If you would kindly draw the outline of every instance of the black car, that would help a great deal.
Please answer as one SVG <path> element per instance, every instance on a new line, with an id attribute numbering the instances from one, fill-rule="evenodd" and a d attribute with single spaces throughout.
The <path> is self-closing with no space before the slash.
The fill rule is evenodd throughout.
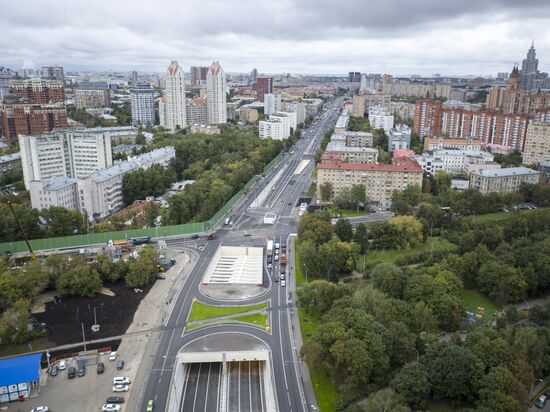
<path id="1" fill-rule="evenodd" d="M 285 274 L 286 273 L 284 268 L 281 268 L 280 272 L 281 274 Z"/>
<path id="2" fill-rule="evenodd" d="M 120 396 L 110 396 L 106 399 L 106 403 L 109 404 L 113 404 L 124 403 L 124 398 Z"/>
<path id="3" fill-rule="evenodd" d="M 124 368 L 124 364 L 125 364 L 123 360 L 120 360 L 118 361 L 116 366 L 117 370 L 122 370 Z"/>
<path id="4" fill-rule="evenodd" d="M 195 235 L 192 235 L 191 239 L 198 239 L 199 237 L 199 235 L 197 234 L 193 234 Z"/>
<path id="5" fill-rule="evenodd" d="M 74 367 L 69 367 L 68 372 L 68 378 L 71 379 L 72 379 L 76 377 L 76 368 Z"/>
<path id="6" fill-rule="evenodd" d="M 97 374 L 103 374 L 104 372 L 104 364 L 103 362 L 99 362 L 97 365 Z"/>
<path id="7" fill-rule="evenodd" d="M 78 368 L 77 375 L 78 377 L 82 377 L 85 376 L 86 370 L 85 366 L 84 364 L 80 364 Z"/>
<path id="8" fill-rule="evenodd" d="M 58 375 L 58 371 L 59 371 L 58 367 L 55 365 L 53 365 L 50 370 L 50 376 L 54 377 Z"/>

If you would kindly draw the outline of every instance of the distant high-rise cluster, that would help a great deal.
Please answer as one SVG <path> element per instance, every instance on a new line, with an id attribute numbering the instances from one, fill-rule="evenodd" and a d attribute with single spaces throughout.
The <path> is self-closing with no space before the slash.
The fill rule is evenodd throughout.
<path id="1" fill-rule="evenodd" d="M 538 59 L 536 58 L 536 54 L 533 42 L 527 53 L 526 57 L 522 62 L 521 70 L 519 74 L 519 81 L 520 89 L 525 91 L 536 92 L 542 89 L 550 88 L 550 80 L 547 73 L 539 72 L 538 67 Z"/>

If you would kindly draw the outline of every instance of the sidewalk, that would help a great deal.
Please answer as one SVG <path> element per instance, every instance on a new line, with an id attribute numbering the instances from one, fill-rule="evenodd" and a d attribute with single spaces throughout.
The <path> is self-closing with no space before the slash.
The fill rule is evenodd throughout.
<path id="1" fill-rule="evenodd" d="M 152 353 L 161 332 L 162 326 L 169 316 L 177 293 L 181 288 L 191 269 L 196 259 L 196 255 L 187 252 L 183 254 L 168 250 L 169 257 L 176 259 L 176 264 L 165 273 L 167 280 L 157 280 L 155 285 L 140 304 L 135 314 L 134 319 L 126 333 L 130 333 L 136 330 L 151 329 L 151 333 L 143 335 L 129 337 L 123 339 L 118 349 L 120 356 L 125 359 L 128 369 L 132 372 L 128 375 L 132 381 L 128 395 L 128 401 L 125 411 L 135 411 L 139 409 L 147 380 Z"/>
<path id="2" fill-rule="evenodd" d="M 296 294 L 296 278 L 294 270 L 292 268 L 292 276 L 289 270 L 289 276 L 292 280 L 289 285 L 292 293 L 292 308 L 290 314 L 292 329 L 292 333 L 296 354 L 297 364 L 306 403 L 308 411 L 319 411 L 316 398 L 306 362 L 301 359 L 300 352 L 303 342 L 300 326 L 299 317 L 296 304 L 297 295 Z M 288 250 L 292 252 L 289 260 L 290 262 L 290 267 L 295 268 L 296 266 L 293 241 L 294 243 L 294 239 L 292 236 L 289 241 Z"/>

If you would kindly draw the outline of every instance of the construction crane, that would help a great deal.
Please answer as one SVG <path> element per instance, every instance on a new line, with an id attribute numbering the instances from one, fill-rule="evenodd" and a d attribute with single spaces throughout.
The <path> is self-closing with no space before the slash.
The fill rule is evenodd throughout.
<path id="1" fill-rule="evenodd" d="M 23 236 L 29 251 L 32 260 L 36 260 L 36 256 L 28 240 L 26 233 L 23 228 L 19 219 L 16 214 L 11 202 L 12 201 L 7 201 L 7 203 L 16 221 Z"/>

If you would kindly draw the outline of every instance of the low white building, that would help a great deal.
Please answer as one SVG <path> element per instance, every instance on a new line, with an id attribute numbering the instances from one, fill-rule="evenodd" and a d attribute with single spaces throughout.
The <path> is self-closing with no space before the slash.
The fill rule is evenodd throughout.
<path id="1" fill-rule="evenodd" d="M 282 140 L 287 139 L 288 135 L 285 128 L 283 123 L 279 120 L 264 120 L 259 122 L 259 136 L 261 139 L 270 138 L 274 140 Z"/>
<path id="2" fill-rule="evenodd" d="M 411 128 L 404 124 L 400 124 L 395 127 L 390 129 L 388 135 L 388 152 L 394 152 L 399 149 L 409 149 L 411 140 Z"/>
<path id="3" fill-rule="evenodd" d="M 421 155 L 414 156 L 415 158 L 425 172 L 433 175 L 438 171 L 444 171 L 450 173 L 460 173 L 465 172 L 469 173 L 473 171 L 486 170 L 492 170 L 500 168 L 500 165 L 494 161 L 494 156 L 488 152 L 477 150 L 457 150 L 449 149 L 447 150 L 438 150 L 431 152 L 425 152 Z"/>
<path id="4" fill-rule="evenodd" d="M 516 167 L 512 168 L 506 168 L 495 170 L 485 170 L 472 173 L 470 177 L 470 187 L 478 190 L 484 194 L 496 192 L 497 193 L 513 193 L 519 191 L 523 183 L 528 183 L 535 184 L 539 182 L 540 176 L 540 172 L 524 167 Z"/>
<path id="5" fill-rule="evenodd" d="M 369 107 L 368 114 L 368 118 L 370 126 L 374 129 L 381 129 L 388 133 L 393 128 L 394 124 L 394 116 L 385 108 L 381 106 L 375 106 Z"/>

